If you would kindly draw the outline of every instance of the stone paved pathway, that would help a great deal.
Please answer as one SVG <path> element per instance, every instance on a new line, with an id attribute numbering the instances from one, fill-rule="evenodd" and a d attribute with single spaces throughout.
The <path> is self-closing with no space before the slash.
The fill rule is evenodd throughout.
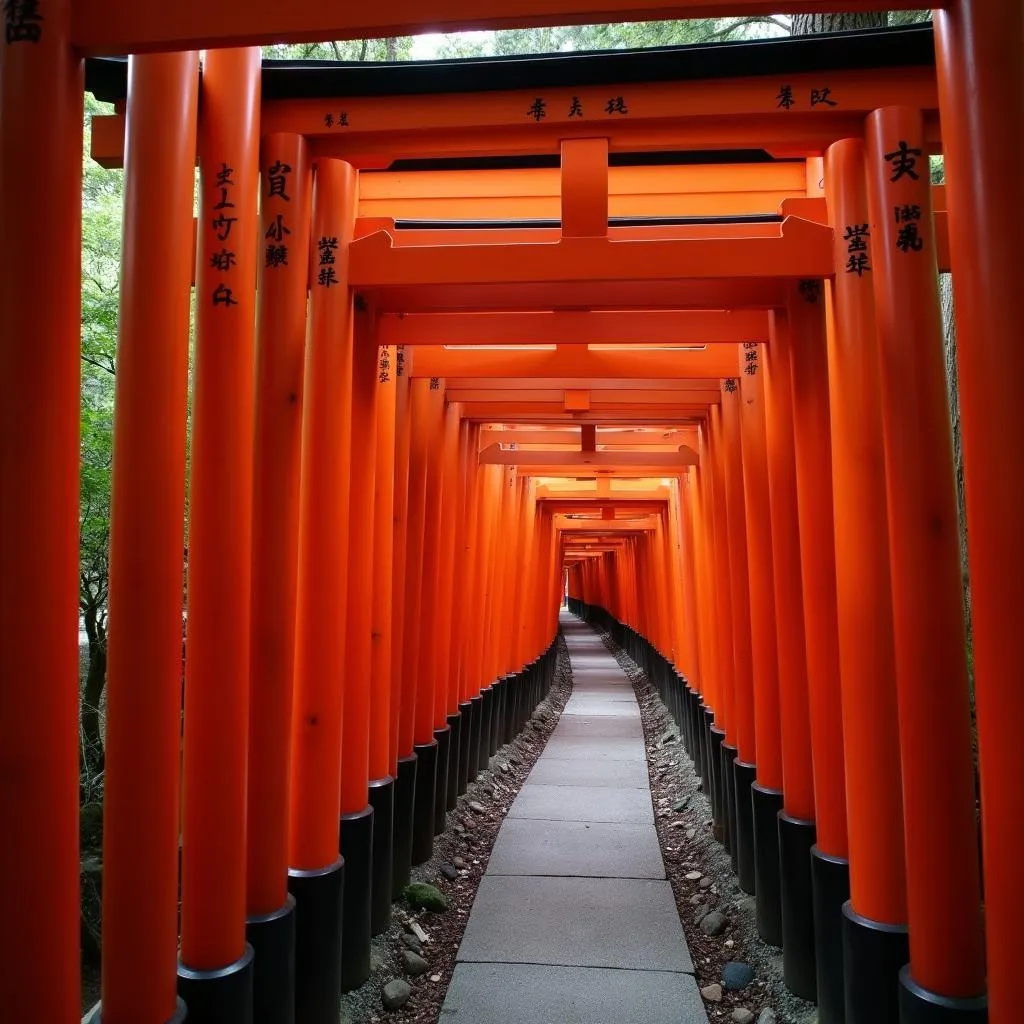
<path id="1" fill-rule="evenodd" d="M 639 709 L 629 682 L 592 629 L 564 611 L 561 618 L 573 669 L 573 693 L 546 747 L 504 821 L 474 903 L 440 1018 L 444 1024 L 704 1024 L 707 1020 L 657 841 Z"/>

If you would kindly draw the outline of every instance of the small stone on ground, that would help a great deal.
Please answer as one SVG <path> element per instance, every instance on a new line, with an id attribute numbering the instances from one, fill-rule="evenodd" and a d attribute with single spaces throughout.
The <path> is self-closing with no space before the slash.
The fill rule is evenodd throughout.
<path id="1" fill-rule="evenodd" d="M 702 996 L 706 1001 L 713 1002 L 719 1002 L 722 1000 L 723 992 L 721 985 L 715 983 L 704 987 L 700 990 Z"/>
<path id="2" fill-rule="evenodd" d="M 728 922 L 726 917 L 721 913 L 717 911 L 712 911 L 705 915 L 699 923 L 702 932 L 709 936 L 719 935 L 726 930 Z"/>
<path id="3" fill-rule="evenodd" d="M 382 1002 L 386 1009 L 395 1010 L 403 1007 L 410 997 L 412 992 L 411 986 L 405 981 L 401 979 L 395 979 L 385 985 L 382 991 Z"/>
<path id="4" fill-rule="evenodd" d="M 416 977 L 426 972 L 429 968 L 429 964 L 417 953 L 410 950 L 404 950 L 402 955 L 403 965 L 407 974 L 412 977 Z"/>
<path id="5" fill-rule="evenodd" d="M 725 964 L 722 977 L 725 988 L 731 990 L 738 990 L 747 986 L 754 978 L 753 969 L 747 964 L 735 961 L 730 961 Z"/>

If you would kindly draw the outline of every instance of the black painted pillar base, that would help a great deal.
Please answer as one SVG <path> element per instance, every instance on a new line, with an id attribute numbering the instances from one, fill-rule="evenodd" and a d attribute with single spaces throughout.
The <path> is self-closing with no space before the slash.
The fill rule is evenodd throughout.
<path id="1" fill-rule="evenodd" d="M 345 868 L 344 861 L 340 856 L 332 866 L 309 871 L 289 869 L 288 887 L 296 902 L 296 978 L 295 1019 L 302 1024 L 337 1024 L 341 989 L 342 921 Z"/>
<path id="2" fill-rule="evenodd" d="M 289 895 L 284 905 L 271 914 L 248 917 L 246 923 L 246 939 L 254 952 L 253 997 L 254 1007 L 253 1024 L 294 1024 L 295 988 L 295 898 Z"/>
<path id="3" fill-rule="evenodd" d="M 899 1007 L 899 1024 L 985 1024 L 988 1020 L 988 1001 L 985 995 L 969 998 L 954 998 L 941 996 L 922 987 L 911 977 L 909 965 L 905 965 L 900 972 Z"/>
<path id="4" fill-rule="evenodd" d="M 438 745 L 436 739 L 427 744 L 416 745 L 413 750 L 417 757 L 417 769 L 414 804 L 411 861 L 414 866 L 423 863 L 431 858 L 433 850 L 434 822 L 438 752 Z"/>
<path id="5" fill-rule="evenodd" d="M 470 733 L 470 743 L 468 773 L 468 781 L 475 781 L 480 771 L 480 753 L 484 714 L 484 699 L 482 694 L 470 698 L 471 709 L 470 720 L 471 724 Z"/>
<path id="6" fill-rule="evenodd" d="M 856 913 L 848 900 L 843 907 L 843 945 L 846 1024 L 879 1024 L 899 1020 L 900 988 L 900 972 L 909 960 L 908 927 L 873 921 Z"/>
<path id="7" fill-rule="evenodd" d="M 190 1024 L 253 1024 L 253 995 L 254 951 L 246 942 L 244 955 L 232 963 L 213 970 L 198 970 L 190 968 L 179 961 L 177 990 L 188 1009 L 187 1019 Z"/>
<path id="8" fill-rule="evenodd" d="M 756 922 L 759 936 L 766 944 L 779 948 L 783 945 L 781 902 L 778 815 L 783 809 L 783 792 L 765 788 L 755 782 L 751 787 L 755 865 L 756 911 Z"/>
<path id="9" fill-rule="evenodd" d="M 188 1017 L 187 1008 L 183 1000 L 180 997 L 176 999 L 176 1010 L 172 1017 L 163 1023 L 165 1024 L 185 1024 Z M 91 1009 L 82 1019 L 82 1024 L 102 1024 L 102 1003 L 97 1003 Z"/>
<path id="10" fill-rule="evenodd" d="M 450 733 L 446 790 L 445 810 L 450 811 L 455 809 L 457 805 L 460 766 L 462 721 L 460 713 L 446 716 L 446 720 Z"/>
<path id="11" fill-rule="evenodd" d="M 705 795 L 711 800 L 713 775 L 710 730 L 713 719 L 713 710 L 703 702 L 699 705 L 699 717 L 698 724 L 700 736 L 702 764 L 701 783 L 701 788 Z"/>
<path id="12" fill-rule="evenodd" d="M 816 1002 L 817 992 L 814 921 L 811 873 L 811 850 L 816 840 L 815 822 L 793 818 L 783 811 L 778 814 L 779 848 L 783 937 L 783 955 L 784 977 L 787 988 L 796 995 L 809 1001 Z"/>
<path id="13" fill-rule="evenodd" d="M 722 757 L 721 753 L 725 732 L 712 724 L 709 730 L 711 771 L 709 780 L 711 791 L 709 795 L 712 812 L 712 829 L 714 837 L 724 845 L 727 839 L 726 808 L 726 798 L 722 775 Z"/>
<path id="14" fill-rule="evenodd" d="M 513 741 L 518 730 L 518 704 L 520 697 L 523 679 L 520 673 L 508 675 L 505 681 L 505 704 L 503 726 L 503 731 L 501 739 L 502 745 L 507 745 Z"/>
<path id="15" fill-rule="evenodd" d="M 371 899 L 371 934 L 375 936 L 385 932 L 390 925 L 393 870 L 393 847 L 395 780 L 389 775 L 381 779 L 371 780 L 368 789 L 369 803 L 373 810 L 373 829 Z"/>
<path id="16" fill-rule="evenodd" d="M 736 800 L 735 777 L 733 767 L 737 754 L 737 748 L 726 743 L 724 739 L 721 748 L 721 772 L 722 786 L 724 793 L 724 844 L 730 854 L 731 865 L 734 874 L 738 872 L 738 865 L 736 839 Z"/>
<path id="17" fill-rule="evenodd" d="M 434 730 L 434 736 L 437 747 L 437 764 L 435 778 L 433 832 L 435 836 L 440 835 L 446 828 L 446 818 L 447 790 L 451 745 L 451 728 L 446 724 L 443 728 Z"/>
<path id="18" fill-rule="evenodd" d="M 371 906 L 373 859 L 373 835 L 374 813 L 372 807 L 368 806 L 361 811 L 342 815 L 339 824 L 339 847 L 346 866 L 346 883 L 342 919 L 342 991 L 347 992 L 359 987 L 368 979 L 370 972 Z"/>
<path id="19" fill-rule="evenodd" d="M 477 767 L 478 773 L 486 770 L 489 764 L 490 752 L 490 740 L 493 729 L 493 710 L 494 692 L 493 687 L 489 685 L 481 691 L 482 705 L 479 746 Z"/>
<path id="20" fill-rule="evenodd" d="M 756 890 L 753 808 L 751 794 L 751 787 L 756 779 L 756 765 L 745 763 L 737 759 L 734 763 L 734 785 L 736 797 L 736 839 L 734 844 L 738 867 L 737 873 L 740 889 L 749 894 L 755 894 Z"/>
<path id="21" fill-rule="evenodd" d="M 825 855 L 816 846 L 811 849 L 811 867 L 814 916 L 818 1014 L 818 1024 L 844 1024 L 845 1018 L 843 956 L 843 922 L 842 906 L 850 897 L 849 863 L 846 859 Z"/>
<path id="22" fill-rule="evenodd" d="M 492 708 L 490 718 L 489 748 L 489 756 L 495 756 L 500 745 L 500 740 L 503 730 L 503 716 L 506 686 L 503 678 L 498 678 L 491 685 L 492 699 Z"/>
<path id="23" fill-rule="evenodd" d="M 390 893 L 392 900 L 398 899 L 410 880 L 412 857 L 413 822 L 418 759 L 414 753 L 398 760 L 394 794 L 394 805 L 392 879 Z"/>
<path id="24" fill-rule="evenodd" d="M 457 777 L 456 797 L 463 795 L 467 792 L 470 772 L 470 758 L 473 724 L 474 706 L 470 700 L 459 704 L 460 717 L 459 740 L 459 759 Z"/>
<path id="25" fill-rule="evenodd" d="M 690 703 L 690 728 L 693 733 L 693 770 L 699 779 L 703 782 L 703 737 L 703 715 L 701 711 L 700 694 L 691 689 L 689 693 Z"/>
<path id="26" fill-rule="evenodd" d="M 512 696 L 513 700 L 510 733 L 506 742 L 511 742 L 522 730 L 525 724 L 526 710 L 532 690 L 536 684 L 535 679 L 535 664 L 531 663 L 523 668 L 513 681 Z"/>

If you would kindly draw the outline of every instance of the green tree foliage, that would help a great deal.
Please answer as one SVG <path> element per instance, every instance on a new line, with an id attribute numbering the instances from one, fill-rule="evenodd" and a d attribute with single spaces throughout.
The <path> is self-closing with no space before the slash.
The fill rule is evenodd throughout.
<path id="1" fill-rule="evenodd" d="M 459 33 L 446 36 L 439 50 L 439 57 L 477 57 L 636 48 L 716 42 L 858 28 L 894 26 L 930 20 L 930 11 L 907 11 L 890 14 L 850 15 L 765 15 L 742 17 L 656 21 Z"/>
<path id="2" fill-rule="evenodd" d="M 87 94 L 83 178 L 82 293 L 82 356 L 80 498 L 80 610 L 88 641 L 88 663 L 82 692 L 81 721 L 84 791 L 102 771 L 103 757 L 100 722 L 100 705 L 106 677 L 107 609 L 115 357 L 119 292 L 123 172 L 103 170 L 88 157 L 91 115 L 108 112 L 106 107 Z"/>
<path id="3" fill-rule="evenodd" d="M 461 33 L 446 36 L 439 50 L 439 57 L 473 57 L 637 48 L 689 44 L 786 34 L 789 27 L 787 18 L 772 16 L 753 16 L 743 18 L 697 19 L 671 21 L 638 22 Z"/>
<path id="4" fill-rule="evenodd" d="M 271 59 L 391 62 L 409 59 L 413 43 L 412 37 L 387 37 L 389 38 L 325 42 L 302 44 L 275 44 L 263 48 L 263 57 Z"/>

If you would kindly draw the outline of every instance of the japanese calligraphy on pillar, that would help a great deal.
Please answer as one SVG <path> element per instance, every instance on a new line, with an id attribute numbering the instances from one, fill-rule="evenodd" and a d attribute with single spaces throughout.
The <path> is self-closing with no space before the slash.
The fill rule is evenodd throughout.
<path id="1" fill-rule="evenodd" d="M 324 126 L 328 128 L 350 128 L 349 115 L 348 111 L 342 111 L 337 114 L 330 112 L 325 113 L 323 119 Z"/>
<path id="2" fill-rule="evenodd" d="M 742 372 L 748 376 L 754 376 L 758 373 L 759 367 L 759 345 L 755 342 L 744 342 L 742 345 L 742 353 L 743 357 L 742 368 Z"/>
<path id="3" fill-rule="evenodd" d="M 399 345 L 396 350 L 396 377 L 401 379 L 405 374 L 405 357 L 404 346 Z"/>
<path id="4" fill-rule="evenodd" d="M 323 236 L 317 241 L 318 258 L 319 262 L 317 282 L 318 286 L 328 288 L 340 283 L 336 270 L 336 258 L 339 242 L 337 236 Z"/>
<path id="5" fill-rule="evenodd" d="M 235 185 L 234 169 L 223 161 L 215 176 L 216 183 L 215 188 L 219 195 L 218 201 L 213 205 L 213 211 L 216 215 L 210 220 L 210 230 L 220 245 L 219 252 L 214 245 L 211 249 L 210 266 L 219 273 L 219 279 L 211 294 L 211 303 L 214 308 L 228 308 L 239 304 L 233 293 L 234 279 L 237 273 L 237 256 L 232 238 L 232 230 L 238 221 L 232 196 Z"/>
<path id="6" fill-rule="evenodd" d="M 431 377 L 429 381 L 429 390 L 434 391 L 440 390 L 440 377 Z"/>
<path id="7" fill-rule="evenodd" d="M 842 240 L 847 243 L 847 252 L 848 258 L 845 267 L 846 272 L 855 274 L 860 277 L 871 270 L 870 257 L 868 243 L 870 232 L 868 224 L 847 225 Z"/>
<path id="8" fill-rule="evenodd" d="M 733 394 L 737 392 L 739 385 L 739 378 L 725 378 L 723 381 L 723 391 L 728 394 Z"/>
<path id="9" fill-rule="evenodd" d="M 391 380 L 391 351 L 390 346 L 385 345 L 379 347 L 378 354 L 378 382 L 383 385 Z"/>
<path id="10" fill-rule="evenodd" d="M 897 203 L 892 206 L 892 214 L 897 228 L 894 244 L 896 249 L 904 254 L 921 253 L 925 246 L 923 210 L 919 204 Z M 891 185 L 895 185 L 906 179 L 913 182 L 921 180 L 917 162 L 925 156 L 921 148 L 912 147 L 906 140 L 899 140 L 895 149 L 884 154 L 883 158 L 889 165 L 890 174 L 889 181 Z"/>
<path id="11" fill-rule="evenodd" d="M 3 5 L 6 44 L 23 43 L 37 43 L 41 42 L 44 17 L 40 10 L 38 0 L 4 0 Z"/>
<path id="12" fill-rule="evenodd" d="M 265 172 L 264 208 L 272 212 L 279 206 L 283 207 L 275 213 L 273 220 L 265 233 L 265 251 L 264 260 L 266 269 L 273 269 L 288 265 L 289 248 L 286 237 L 292 233 L 286 224 L 287 206 L 292 200 L 288 192 L 288 178 L 292 172 L 291 166 L 276 159 Z"/>

